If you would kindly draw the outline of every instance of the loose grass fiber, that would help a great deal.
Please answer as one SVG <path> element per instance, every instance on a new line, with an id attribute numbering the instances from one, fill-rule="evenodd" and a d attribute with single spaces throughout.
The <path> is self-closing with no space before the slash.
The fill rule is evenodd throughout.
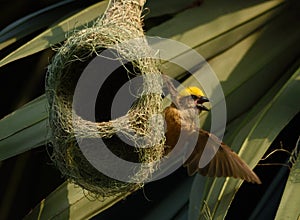
<path id="1" fill-rule="evenodd" d="M 142 11 L 145 0 L 112 0 L 105 13 L 92 27 L 73 33 L 58 50 L 49 66 L 46 81 L 46 92 L 49 105 L 49 122 L 51 133 L 50 143 L 53 148 L 52 158 L 62 174 L 75 183 L 95 194 L 103 198 L 113 195 L 134 190 L 142 186 L 145 181 L 150 178 L 163 154 L 164 144 L 163 121 L 156 117 L 154 123 L 151 117 L 162 113 L 162 82 L 158 68 L 158 62 L 151 58 L 146 58 L 148 53 L 151 57 L 152 51 L 145 40 L 134 43 L 127 44 L 128 40 L 143 37 L 142 20 Z M 72 108 L 72 102 L 75 88 L 79 78 L 84 69 L 90 61 L 107 48 L 113 49 L 120 58 L 130 60 L 135 70 L 134 74 L 143 76 L 142 91 L 138 100 L 131 108 L 125 116 L 109 121 L 97 122 L 89 121 L 76 114 Z M 142 169 L 137 171 L 133 179 L 138 179 L 137 183 L 123 182 L 109 177 L 100 172 L 89 163 L 82 153 L 75 138 L 74 125 L 78 129 L 76 138 L 102 138 L 111 150 L 121 158 L 150 165 L 151 169 Z M 121 143 L 116 137 L 116 133 L 123 135 L 136 145 L 133 147 L 129 147 Z M 145 141 L 139 141 L 142 136 Z M 97 131 L 92 128 L 96 126 Z M 155 91 L 155 93 L 148 92 Z"/>

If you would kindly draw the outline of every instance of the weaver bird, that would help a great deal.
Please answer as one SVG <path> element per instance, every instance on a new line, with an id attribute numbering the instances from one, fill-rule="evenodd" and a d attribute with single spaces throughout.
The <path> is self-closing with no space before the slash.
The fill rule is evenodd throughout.
<path id="1" fill-rule="evenodd" d="M 187 167 L 188 174 L 191 175 L 198 173 L 205 176 L 216 177 L 230 177 L 239 178 L 249 182 L 261 184 L 261 182 L 259 178 L 241 158 L 225 144 L 219 140 L 216 136 L 206 131 L 199 128 L 199 123 L 195 119 L 195 115 L 197 118 L 202 111 L 208 111 L 208 109 L 202 104 L 209 101 L 204 95 L 204 93 L 197 87 L 188 87 L 178 94 L 174 92 L 174 88 L 170 91 L 173 103 L 168 107 L 164 111 L 166 123 L 166 154 L 173 150 L 176 144 L 182 145 L 191 138 L 195 138 L 195 145 L 193 151 L 184 163 L 184 167 Z M 216 152 L 208 164 L 203 167 L 198 166 L 205 147 L 209 148 L 210 152 Z M 179 138 L 180 134 L 184 138 L 180 142 Z"/>

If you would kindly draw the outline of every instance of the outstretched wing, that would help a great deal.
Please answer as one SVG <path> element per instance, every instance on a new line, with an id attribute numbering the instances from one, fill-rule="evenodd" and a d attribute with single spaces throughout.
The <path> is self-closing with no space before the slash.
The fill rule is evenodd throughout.
<path id="1" fill-rule="evenodd" d="M 262 183 L 259 178 L 241 158 L 225 144 L 219 141 L 217 137 L 210 133 L 203 130 L 200 130 L 199 132 L 197 144 L 192 153 L 187 160 L 184 165 L 187 169 L 189 175 L 193 175 L 197 172 L 204 176 L 217 177 L 229 177 L 240 178 L 249 182 L 260 184 Z M 215 152 L 215 154 L 209 163 L 204 167 L 199 168 L 199 164 L 203 151 L 206 146 L 210 152 Z"/>

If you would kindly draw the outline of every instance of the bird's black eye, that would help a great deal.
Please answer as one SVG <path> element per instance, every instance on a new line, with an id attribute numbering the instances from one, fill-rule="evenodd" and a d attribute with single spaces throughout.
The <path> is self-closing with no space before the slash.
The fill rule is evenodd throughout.
<path id="1" fill-rule="evenodd" d="M 191 95 L 192 99 L 196 100 L 200 98 L 199 97 L 195 95 Z"/>

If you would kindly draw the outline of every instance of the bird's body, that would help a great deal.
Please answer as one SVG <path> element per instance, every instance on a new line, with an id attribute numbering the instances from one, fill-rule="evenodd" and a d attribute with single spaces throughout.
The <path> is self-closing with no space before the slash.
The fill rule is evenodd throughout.
<path id="1" fill-rule="evenodd" d="M 225 144 L 220 141 L 216 136 L 199 128 L 199 123 L 198 116 L 202 110 L 208 110 L 203 104 L 204 102 L 208 102 L 208 100 L 200 89 L 196 87 L 189 87 L 175 97 L 173 97 L 173 103 L 168 107 L 164 111 L 166 123 L 166 154 L 173 150 L 176 144 L 182 144 L 190 139 L 195 138 L 195 144 L 194 149 L 183 165 L 187 168 L 189 176 L 199 172 L 201 175 L 215 177 L 231 177 L 240 178 L 249 182 L 261 184 L 261 181 L 257 176 L 240 157 Z M 200 160 L 204 150 L 207 147 L 210 152 L 216 152 L 207 165 L 203 167 L 199 165 Z M 179 136 L 181 139 L 179 142 Z"/>

